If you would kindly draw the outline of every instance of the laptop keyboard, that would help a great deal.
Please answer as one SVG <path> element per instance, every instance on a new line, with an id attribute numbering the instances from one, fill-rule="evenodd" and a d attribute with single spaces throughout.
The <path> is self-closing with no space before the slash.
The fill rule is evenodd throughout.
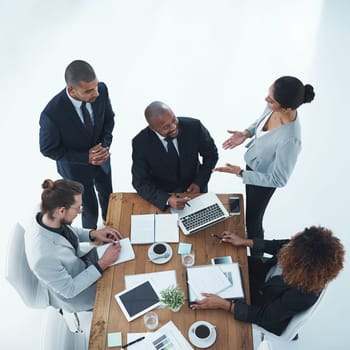
<path id="1" fill-rule="evenodd" d="M 222 218 L 225 216 L 222 210 L 219 205 L 216 203 L 182 218 L 180 220 L 186 229 L 190 232 L 208 224 L 212 222 Z"/>

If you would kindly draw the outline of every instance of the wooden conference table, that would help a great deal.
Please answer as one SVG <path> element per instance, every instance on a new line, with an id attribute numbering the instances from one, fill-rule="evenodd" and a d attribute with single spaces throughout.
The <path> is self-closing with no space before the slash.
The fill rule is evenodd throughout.
<path id="1" fill-rule="evenodd" d="M 107 350 L 107 334 L 111 332 L 121 332 L 123 344 L 127 341 L 127 332 L 147 332 L 142 316 L 129 323 L 115 300 L 114 295 L 125 289 L 124 275 L 170 270 L 176 270 L 178 286 L 184 291 L 187 299 L 186 278 L 185 268 L 181 263 L 181 256 L 177 254 L 178 244 L 171 244 L 173 251 L 173 256 L 169 262 L 161 265 L 148 261 L 147 251 L 150 245 L 132 245 L 137 259 L 116 265 L 106 270 L 98 282 L 90 334 L 89 350 Z M 159 317 L 159 328 L 171 319 L 188 341 L 188 330 L 191 324 L 199 320 L 205 320 L 215 325 L 217 332 L 216 342 L 208 349 L 253 350 L 253 345 L 251 324 L 235 321 L 233 315 L 223 310 L 200 310 L 194 311 L 189 308 L 186 300 L 179 312 L 173 312 L 167 308 L 155 309 Z M 184 236 L 180 230 L 179 241 L 191 243 L 195 253 L 195 265 L 209 264 L 212 257 L 231 255 L 233 260 L 240 264 L 247 301 L 250 301 L 249 290 L 247 258 L 245 248 L 236 248 L 226 244 L 220 244 L 216 238 L 212 237 L 211 233 L 220 233 L 226 230 L 233 231 L 244 237 L 244 221 L 243 198 L 241 194 L 235 195 L 240 197 L 241 208 L 240 215 L 234 216 L 211 227 L 198 232 L 190 236 Z M 130 235 L 131 215 L 136 214 L 162 213 L 161 211 L 135 193 L 113 193 L 110 198 L 106 224 L 118 229 L 126 237 Z M 218 194 L 220 199 L 228 209 L 228 198 L 233 194 Z"/>

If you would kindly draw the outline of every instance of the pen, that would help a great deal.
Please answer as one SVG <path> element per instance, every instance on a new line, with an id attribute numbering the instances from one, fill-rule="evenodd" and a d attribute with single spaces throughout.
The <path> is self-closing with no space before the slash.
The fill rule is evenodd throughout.
<path id="1" fill-rule="evenodd" d="M 181 194 L 175 194 L 176 198 L 183 198 L 179 195 Z M 185 206 L 186 205 L 190 207 L 192 206 L 187 202 L 185 202 Z"/>
<path id="2" fill-rule="evenodd" d="M 124 345 L 122 345 L 121 350 L 122 350 L 127 347 L 140 341 L 146 338 L 144 337 L 146 336 L 143 336 L 139 338 Z"/>
<path id="3" fill-rule="evenodd" d="M 211 236 L 216 238 L 220 240 L 222 240 L 222 237 L 219 236 L 213 233 L 212 232 Z"/>

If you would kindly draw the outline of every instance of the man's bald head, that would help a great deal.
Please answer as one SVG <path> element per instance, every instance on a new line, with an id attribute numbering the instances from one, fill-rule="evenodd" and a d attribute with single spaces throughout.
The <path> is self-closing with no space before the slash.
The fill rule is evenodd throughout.
<path id="1" fill-rule="evenodd" d="M 154 101 L 146 107 L 145 112 L 144 112 L 146 120 L 147 120 L 148 124 L 151 124 L 151 120 L 154 118 L 159 117 L 165 114 L 165 113 L 169 113 L 173 114 L 173 113 L 169 106 L 164 103 L 160 101 Z"/>
<path id="2" fill-rule="evenodd" d="M 169 106 L 162 102 L 158 101 L 155 101 L 146 107 L 145 112 L 145 116 L 151 130 L 160 134 L 161 136 L 175 138 L 178 134 L 178 121 L 176 117 L 172 111 Z"/>

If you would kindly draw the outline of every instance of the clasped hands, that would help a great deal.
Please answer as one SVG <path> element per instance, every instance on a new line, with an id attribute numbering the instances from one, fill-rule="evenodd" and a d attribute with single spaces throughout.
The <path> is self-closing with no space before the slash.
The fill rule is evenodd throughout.
<path id="1" fill-rule="evenodd" d="M 174 193 L 173 195 L 172 193 L 168 199 L 168 205 L 172 208 L 180 210 L 184 209 L 184 208 L 186 204 L 191 198 Z M 195 193 L 200 193 L 200 187 L 196 184 L 192 183 L 187 189 L 186 192 L 188 193 L 197 194 Z"/>
<path id="2" fill-rule="evenodd" d="M 107 161 L 108 160 L 110 156 L 109 147 L 103 147 L 100 143 L 89 149 L 89 158 L 88 162 L 93 165 L 100 165 Z"/>

